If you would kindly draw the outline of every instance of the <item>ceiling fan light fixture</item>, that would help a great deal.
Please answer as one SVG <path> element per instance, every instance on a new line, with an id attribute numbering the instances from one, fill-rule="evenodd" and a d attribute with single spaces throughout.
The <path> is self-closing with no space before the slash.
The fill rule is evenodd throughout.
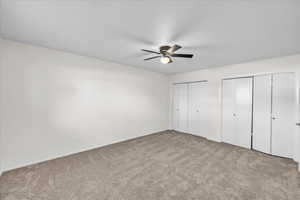
<path id="1" fill-rule="evenodd" d="M 145 49 L 141 49 L 142 51 L 153 54 L 158 54 L 155 56 L 149 57 L 144 59 L 144 61 L 146 61 L 154 59 L 160 58 L 160 62 L 163 64 L 168 64 L 173 62 L 172 58 L 174 57 L 179 58 L 193 58 L 193 54 L 180 54 L 174 53 L 183 47 L 176 45 L 171 46 L 165 45 L 159 47 L 159 51 L 154 51 Z"/>
<path id="2" fill-rule="evenodd" d="M 160 60 L 162 64 L 167 64 L 171 62 L 171 61 L 170 57 L 166 56 L 162 56 Z"/>

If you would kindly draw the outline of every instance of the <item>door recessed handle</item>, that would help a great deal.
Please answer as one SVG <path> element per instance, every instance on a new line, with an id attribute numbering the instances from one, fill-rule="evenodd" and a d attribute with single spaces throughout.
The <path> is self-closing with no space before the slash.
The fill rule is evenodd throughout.
<path id="1" fill-rule="evenodd" d="M 276 118 L 274 117 L 272 117 L 272 120 L 276 120 Z"/>
<path id="2" fill-rule="evenodd" d="M 296 123 L 297 126 L 300 126 L 300 123 Z"/>
<path id="3" fill-rule="evenodd" d="M 233 116 L 236 117 L 236 114 L 234 112 Z"/>

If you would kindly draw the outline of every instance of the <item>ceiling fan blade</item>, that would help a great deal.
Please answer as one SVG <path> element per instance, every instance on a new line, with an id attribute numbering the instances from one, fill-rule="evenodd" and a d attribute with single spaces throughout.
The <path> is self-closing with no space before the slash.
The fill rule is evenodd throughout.
<path id="1" fill-rule="evenodd" d="M 153 57 L 152 57 L 144 59 L 145 61 L 157 58 L 160 58 L 162 56 L 155 56 Z"/>
<path id="2" fill-rule="evenodd" d="M 193 54 L 173 54 L 170 56 L 175 57 L 189 58 L 193 58 Z"/>
<path id="3" fill-rule="evenodd" d="M 152 50 L 141 49 L 141 50 L 149 53 L 160 54 L 159 52 L 151 51 Z"/>
<path id="4" fill-rule="evenodd" d="M 182 48 L 181 46 L 175 44 L 175 45 L 172 46 L 168 51 L 168 53 L 172 53 L 171 54 Z"/>

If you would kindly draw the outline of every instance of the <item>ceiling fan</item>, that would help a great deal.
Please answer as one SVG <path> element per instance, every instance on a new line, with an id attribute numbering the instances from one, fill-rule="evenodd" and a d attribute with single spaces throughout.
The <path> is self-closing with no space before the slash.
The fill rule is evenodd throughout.
<path id="1" fill-rule="evenodd" d="M 190 58 L 193 58 L 193 54 L 176 54 L 175 52 L 183 47 L 180 46 L 175 44 L 176 45 L 170 46 L 166 45 L 159 47 L 159 52 L 150 50 L 142 49 L 140 50 L 150 53 L 157 54 L 157 56 L 155 56 L 148 58 L 144 59 L 145 61 L 154 59 L 159 58 L 160 58 L 161 63 L 166 64 L 172 63 L 172 57 Z"/>

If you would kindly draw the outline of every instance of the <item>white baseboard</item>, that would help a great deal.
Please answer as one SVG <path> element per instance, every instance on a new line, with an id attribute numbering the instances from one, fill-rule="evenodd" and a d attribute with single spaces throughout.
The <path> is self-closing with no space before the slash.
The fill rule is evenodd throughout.
<path id="1" fill-rule="evenodd" d="M 42 159 L 37 160 L 28 162 L 27 163 L 23 163 L 20 165 L 5 168 L 4 166 L 2 169 L 2 173 L 3 173 L 21 168 L 27 167 L 33 165 L 49 161 L 61 158 L 68 156 L 72 156 L 72 155 L 89 151 L 107 146 L 114 144 L 115 144 L 128 141 L 133 140 L 150 135 L 155 134 L 162 132 L 167 131 L 166 129 L 161 129 L 163 130 L 156 130 L 152 132 L 148 133 L 143 133 L 139 135 L 133 136 L 135 137 L 124 138 L 119 140 L 115 140 L 109 143 L 107 143 L 99 145 L 92 146 L 78 150 L 79 151 L 74 151 L 53 156 Z M 1 175 L 1 170 L 0 173 Z"/>
<path id="2" fill-rule="evenodd" d="M 209 140 L 220 143 L 221 141 L 222 143 L 221 139 L 211 138 L 206 138 Z"/>

